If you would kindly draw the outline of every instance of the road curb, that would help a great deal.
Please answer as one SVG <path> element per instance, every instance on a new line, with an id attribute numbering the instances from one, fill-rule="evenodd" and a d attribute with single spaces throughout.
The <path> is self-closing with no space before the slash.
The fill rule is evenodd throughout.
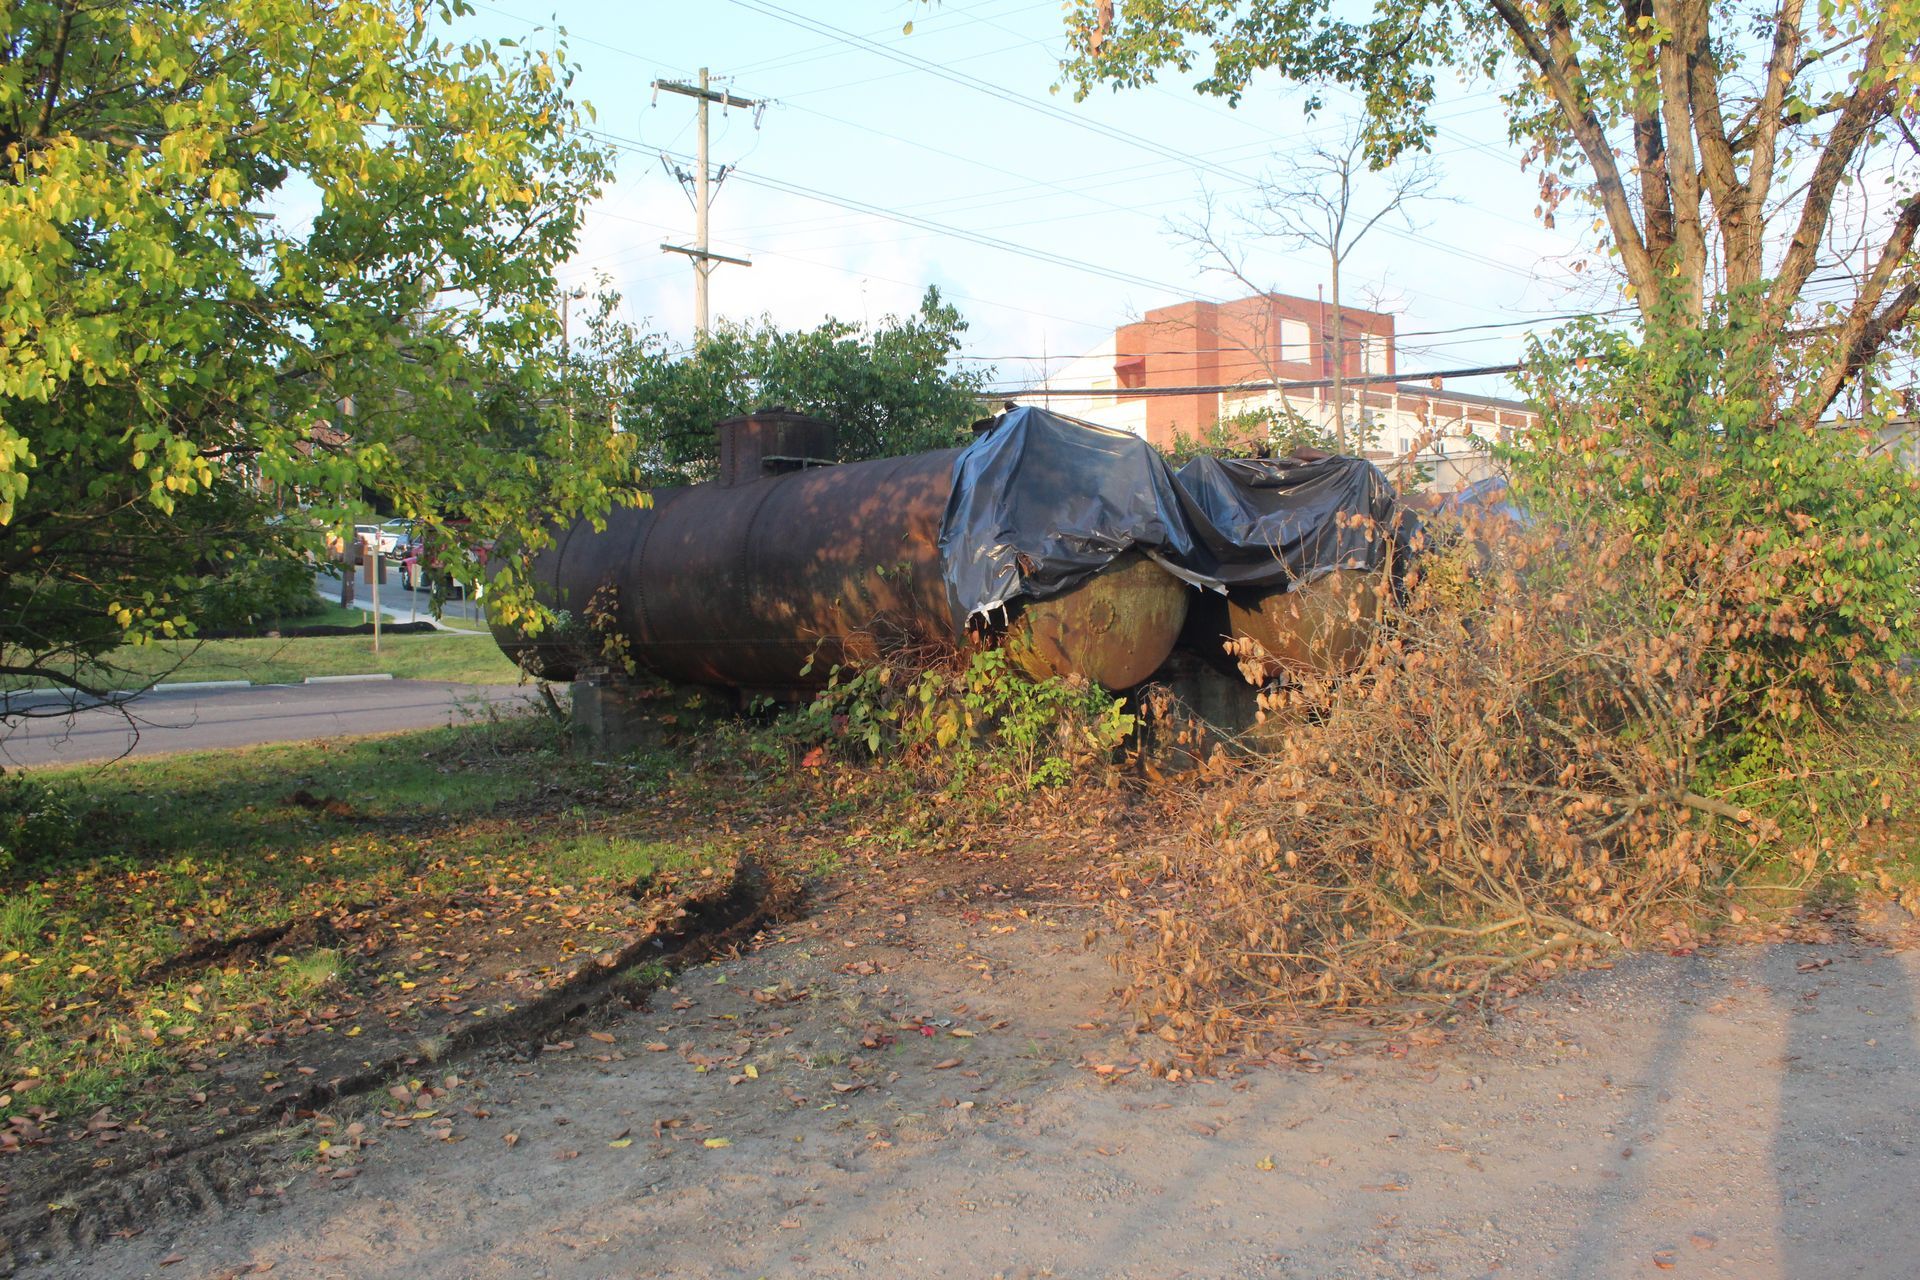
<path id="1" fill-rule="evenodd" d="M 65 705 L 77 709 L 85 709 L 85 706 L 110 705 L 93 703 L 82 705 L 83 696 L 72 690 L 49 689 L 16 690 L 0 695 L 0 714 L 10 714 L 16 710 L 36 710 L 44 707 Z"/>
<path id="2" fill-rule="evenodd" d="M 190 692 L 245 688 L 286 687 L 272 682 L 255 682 L 247 680 L 219 680 L 214 681 L 160 682 L 145 692 Z M 77 701 L 85 696 L 74 690 L 53 685 L 0 692 L 0 710 L 15 702 L 52 697 L 68 701 Z M 302 683 L 307 685 L 388 681 L 395 679 L 393 673 L 370 673 L 349 675 L 311 676 L 303 678 Z M 111 693 L 133 695 L 139 691 L 115 690 Z"/>
<path id="3" fill-rule="evenodd" d="M 142 692 L 173 692 L 255 687 L 255 682 L 243 680 L 195 682 L 161 682 L 146 690 L 108 690 L 108 694 L 133 696 Z M 77 701 L 87 696 L 76 690 L 59 686 L 41 686 L 0 692 L 0 706 L 19 699 L 54 697 L 68 701 Z"/>

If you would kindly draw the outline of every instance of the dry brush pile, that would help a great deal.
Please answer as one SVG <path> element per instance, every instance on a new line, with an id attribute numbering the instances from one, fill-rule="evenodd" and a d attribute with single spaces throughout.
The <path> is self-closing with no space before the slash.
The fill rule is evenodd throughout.
<path id="1" fill-rule="evenodd" d="M 1261 1047 L 1270 1029 L 1301 1009 L 1346 1010 L 1400 998 L 1449 1000 L 1482 992 L 1502 977 L 1632 943 L 1720 898 L 1738 867 L 1773 858 L 1803 876 L 1844 859 L 1818 825 L 1787 828 L 1739 786 L 1719 786 L 1731 725 L 1816 718 L 1838 684 L 1889 676 L 1821 649 L 1782 663 L 1755 654 L 1827 623 L 1777 595 L 1784 567 L 1748 542 L 1670 535 L 1652 546 L 1626 529 L 1522 527 L 1498 518 L 1458 530 L 1451 545 L 1423 557 L 1397 607 L 1387 607 L 1359 669 L 1263 695 L 1269 733 L 1260 757 L 1201 799 L 1191 837 L 1147 867 L 1124 868 L 1113 912 L 1125 943 L 1119 959 L 1140 1024 L 1201 1055 Z"/>

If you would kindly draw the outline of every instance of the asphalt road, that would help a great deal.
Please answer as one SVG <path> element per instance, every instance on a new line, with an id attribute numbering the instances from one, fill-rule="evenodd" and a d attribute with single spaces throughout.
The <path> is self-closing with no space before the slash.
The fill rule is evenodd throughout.
<path id="1" fill-rule="evenodd" d="M 537 697 L 529 687 L 481 686 L 423 681 L 380 681 L 153 691 L 120 708 L 94 706 L 48 717 L 55 700 L 42 699 L 35 715 L 0 724 L 0 767 L 107 761 L 125 755 L 151 755 L 252 745 L 267 742 L 337 738 L 448 725 L 488 704 L 520 704 Z"/>

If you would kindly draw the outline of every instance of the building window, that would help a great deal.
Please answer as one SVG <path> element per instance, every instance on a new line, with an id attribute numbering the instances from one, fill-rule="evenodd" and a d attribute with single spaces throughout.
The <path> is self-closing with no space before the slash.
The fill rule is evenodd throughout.
<path id="1" fill-rule="evenodd" d="M 1144 356 L 1127 356 L 1116 361 L 1115 370 L 1118 387 L 1122 389 L 1138 389 L 1146 387 L 1146 362 Z"/>
<path id="2" fill-rule="evenodd" d="M 1305 364 L 1310 363 L 1310 331 L 1306 323 L 1298 320 L 1282 319 L 1279 323 L 1279 360 L 1284 363 Z"/>
<path id="3" fill-rule="evenodd" d="M 1368 374 L 1386 374 L 1388 370 L 1390 345 L 1389 339 L 1383 335 L 1367 334 L 1362 337 L 1362 356 L 1364 371 Z"/>

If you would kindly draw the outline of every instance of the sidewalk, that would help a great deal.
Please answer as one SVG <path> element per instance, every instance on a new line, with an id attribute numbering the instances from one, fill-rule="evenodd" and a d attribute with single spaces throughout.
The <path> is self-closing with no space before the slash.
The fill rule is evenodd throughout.
<path id="1" fill-rule="evenodd" d="M 431 593 L 425 589 L 412 593 L 400 585 L 397 572 L 390 571 L 386 582 L 379 587 L 379 610 L 383 617 L 402 622 L 415 621 L 429 622 L 438 630 L 470 634 L 473 628 L 485 628 L 485 619 L 479 604 L 469 599 L 446 600 L 442 601 L 442 618 L 456 621 L 466 626 L 449 626 L 431 614 Z M 332 605 L 340 601 L 340 579 L 325 570 L 316 570 L 315 589 L 319 596 Z M 372 612 L 373 586 L 356 576 L 352 607 L 368 612 Z"/>

